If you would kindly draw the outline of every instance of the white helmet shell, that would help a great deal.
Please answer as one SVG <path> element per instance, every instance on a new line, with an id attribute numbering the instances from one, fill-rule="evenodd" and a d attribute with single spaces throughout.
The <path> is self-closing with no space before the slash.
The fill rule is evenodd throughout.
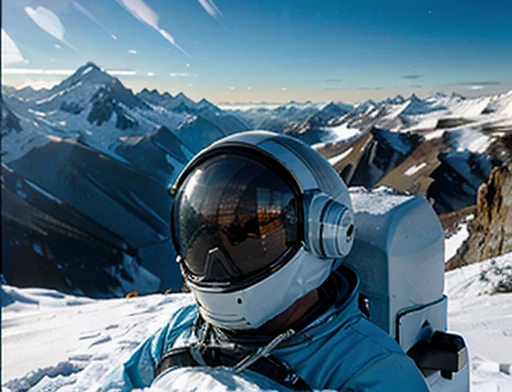
<path id="1" fill-rule="evenodd" d="M 259 280 L 239 289 L 212 287 L 185 277 L 187 284 L 197 301 L 201 315 L 208 322 L 222 328 L 240 330 L 257 328 L 284 311 L 297 300 L 321 285 L 350 251 L 354 240 L 354 223 L 351 200 L 347 188 L 342 179 L 330 164 L 319 154 L 301 141 L 291 137 L 266 131 L 252 131 L 237 134 L 221 139 L 200 152 L 187 166 L 171 189 L 171 193 L 176 193 L 202 157 L 229 148 L 240 148 L 251 149 L 267 157 L 277 165 L 282 166 L 294 179 L 300 189 L 304 215 L 302 224 L 304 236 L 302 244 L 291 258 L 279 268 Z M 178 255 L 178 260 L 184 261 Z"/>

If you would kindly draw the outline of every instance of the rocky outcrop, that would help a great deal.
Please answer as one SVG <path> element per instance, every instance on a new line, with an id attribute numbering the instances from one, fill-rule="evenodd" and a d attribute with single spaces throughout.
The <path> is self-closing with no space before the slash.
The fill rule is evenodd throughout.
<path id="1" fill-rule="evenodd" d="M 499 161 L 491 158 L 485 154 L 475 153 L 466 150 L 464 151 L 442 152 L 438 155 L 438 159 L 441 164 L 431 173 L 430 177 L 434 180 L 427 190 L 427 198 L 434 201 L 433 206 L 438 214 L 454 211 L 476 204 L 479 187 L 487 181 L 494 167 L 499 165 Z"/>
<path id="2" fill-rule="evenodd" d="M 479 188 L 477 198 L 477 209 L 476 216 L 469 228 L 469 237 L 456 254 L 446 265 L 447 270 L 456 268 L 498 256 L 508 252 L 512 252 L 512 161 L 507 162 L 509 163 L 493 169 L 488 181 Z"/>
<path id="3" fill-rule="evenodd" d="M 373 127 L 371 131 L 373 138 L 366 148 L 364 153 L 360 160 L 350 183 L 350 186 L 363 186 L 368 189 L 372 188 L 387 174 L 405 160 L 408 155 L 417 148 L 421 141 L 421 137 L 416 134 L 394 132 L 384 129 Z"/>

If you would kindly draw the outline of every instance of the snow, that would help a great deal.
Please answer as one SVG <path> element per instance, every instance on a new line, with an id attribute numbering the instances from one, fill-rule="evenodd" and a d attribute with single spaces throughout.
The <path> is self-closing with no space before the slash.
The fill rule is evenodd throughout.
<path id="1" fill-rule="evenodd" d="M 458 226 L 455 233 L 449 237 L 445 239 L 445 262 L 448 262 L 457 252 L 460 247 L 469 236 L 468 226 L 469 222 L 464 222 Z M 471 215 L 468 219 L 469 220 L 473 219 Z"/>
<path id="2" fill-rule="evenodd" d="M 407 170 L 406 170 L 404 174 L 407 176 L 411 176 L 418 172 L 426 166 L 427 166 L 427 162 L 423 162 L 419 164 L 411 167 Z"/>
<path id="3" fill-rule="evenodd" d="M 425 136 L 425 140 L 430 141 L 428 140 L 432 140 L 436 138 L 442 137 L 445 131 L 446 130 L 443 129 L 435 131 L 429 133 Z"/>
<path id="4" fill-rule="evenodd" d="M 3 391 L 37 390 L 54 391 L 85 391 L 95 381 L 117 364 L 123 362 L 143 339 L 151 334 L 168 319 L 170 315 L 179 308 L 192 302 L 192 297 L 186 294 L 156 295 L 126 299 L 95 300 L 63 294 L 53 290 L 39 289 L 21 289 L 2 285 L 2 381 Z"/>
<path id="5" fill-rule="evenodd" d="M 335 165 L 339 162 L 343 160 L 345 158 L 353 151 L 353 147 L 351 147 L 342 153 L 334 157 L 328 159 L 329 163 L 334 166 Z"/>
<path id="6" fill-rule="evenodd" d="M 194 302 L 190 294 L 154 295 L 126 299 L 96 300 L 64 294 L 52 290 L 40 289 L 21 289 L 2 285 L 2 379 L 4 392 L 21 390 L 63 392 L 81 392 L 94 387 L 94 383 L 114 367 L 126 360 L 136 347 L 148 336 L 165 323 L 175 310 Z M 449 329 L 465 336 L 471 360 L 471 371 L 472 391 L 479 392 L 512 390 L 512 377 L 510 371 L 512 360 L 512 294 L 500 293 L 491 295 L 499 277 L 495 271 L 512 271 L 512 253 L 502 257 L 448 272 L 445 276 L 445 288 L 450 300 L 448 313 Z M 207 386 L 207 390 L 224 391 L 228 390 L 253 391 L 260 390 L 254 382 L 224 369 L 184 369 L 178 380 L 185 390 L 202 390 Z M 156 390 L 174 391 L 182 389 L 175 383 L 171 389 L 163 380 Z"/>
<path id="7" fill-rule="evenodd" d="M 173 371 L 173 378 L 163 377 L 150 388 L 151 392 L 190 391 L 241 392 L 252 392 L 265 391 L 255 383 L 255 382 L 244 375 L 227 368 L 211 368 L 201 367 L 199 368 L 184 368 Z"/>
<path id="8" fill-rule="evenodd" d="M 361 213 L 368 213 L 374 215 L 384 215 L 398 205 L 399 205 L 411 198 L 411 196 L 403 195 L 392 189 L 384 186 L 381 186 L 371 191 L 367 191 L 364 187 L 353 187 L 349 189 L 354 211 Z"/>
<path id="9" fill-rule="evenodd" d="M 473 152 L 485 152 L 487 149 L 492 143 L 493 139 L 488 137 L 484 135 L 483 135 L 471 143 L 470 143 L 467 149 Z"/>
<path id="10" fill-rule="evenodd" d="M 34 110 L 29 108 L 27 111 L 30 113 L 35 114 L 37 116 L 44 117 L 48 114 L 47 113 Z"/>
<path id="11" fill-rule="evenodd" d="M 357 128 L 351 128 L 348 123 L 344 123 L 338 126 L 330 127 L 326 127 L 320 128 L 320 130 L 329 132 L 330 134 L 322 139 L 322 141 L 311 146 L 312 148 L 317 149 L 325 147 L 328 144 L 333 144 L 335 145 L 350 142 L 367 133 Z"/>
<path id="12" fill-rule="evenodd" d="M 338 139 L 347 140 L 359 135 L 361 132 L 361 130 L 355 128 L 351 128 L 346 124 L 342 124 L 342 125 L 331 127 L 322 128 L 322 130 L 331 131 L 334 135 L 335 133 L 336 139 Z"/>
<path id="13" fill-rule="evenodd" d="M 476 392 L 499 391 L 512 391 L 512 378 L 510 374 L 510 366 L 512 362 L 512 293 L 501 293 L 490 295 L 494 284 L 492 280 L 481 279 L 482 276 L 490 275 L 496 277 L 494 273 L 493 263 L 501 268 L 512 269 L 512 252 L 499 258 L 468 266 L 448 272 L 445 277 L 445 288 L 450 300 L 448 304 L 448 321 L 450 330 L 456 331 L 463 335 L 469 348 L 469 352 L 471 359 L 471 374 L 472 390 Z M 510 271 L 508 276 L 509 284 L 511 279 Z"/>

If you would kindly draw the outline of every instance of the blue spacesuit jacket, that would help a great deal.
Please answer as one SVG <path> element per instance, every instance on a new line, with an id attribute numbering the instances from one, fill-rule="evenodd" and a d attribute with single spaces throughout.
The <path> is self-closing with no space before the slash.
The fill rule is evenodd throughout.
<path id="1" fill-rule="evenodd" d="M 369 321 L 358 308 L 358 281 L 354 273 L 355 285 L 345 301 L 341 304 L 335 304 L 320 317 L 276 348 L 272 354 L 290 366 L 313 390 L 370 391 L 413 391 L 420 392 L 429 390 L 423 377 L 413 362 L 387 333 Z M 154 382 L 154 370 L 161 356 L 170 349 L 189 345 L 196 340 L 192 333 L 192 326 L 198 314 L 197 305 L 189 305 L 174 313 L 168 323 L 139 346 L 130 358 L 121 366 L 113 370 L 97 385 L 90 390 L 105 392 L 112 389 L 124 391 L 147 387 Z M 255 375 L 256 382 L 262 389 L 283 390 L 274 381 Z M 173 369 L 163 373 L 159 377 L 172 377 Z M 251 370 L 244 370 L 246 377 L 251 377 Z"/>

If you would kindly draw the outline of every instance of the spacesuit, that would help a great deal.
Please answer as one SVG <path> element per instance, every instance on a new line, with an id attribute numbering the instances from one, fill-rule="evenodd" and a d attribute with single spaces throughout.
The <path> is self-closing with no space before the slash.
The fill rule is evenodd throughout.
<path id="1" fill-rule="evenodd" d="M 235 389 L 228 383 L 243 379 L 248 380 L 262 390 L 421 391 L 429 391 L 425 381 L 415 364 L 388 334 L 368 320 L 361 305 L 358 276 L 342 262 L 351 249 L 356 230 L 349 193 L 344 183 L 328 162 L 308 146 L 293 138 L 268 132 L 254 131 L 224 138 L 202 151 L 189 163 L 170 190 L 174 198 L 171 220 L 171 231 L 182 273 L 197 303 L 172 314 L 166 325 L 140 345 L 125 363 L 111 372 L 93 389 L 103 391 L 116 388 L 126 390 L 151 386 L 152 390 L 177 390 L 186 376 L 183 369 L 193 369 L 189 381 L 202 371 L 221 379 L 226 390 Z M 210 369 L 223 370 L 223 377 Z"/>

